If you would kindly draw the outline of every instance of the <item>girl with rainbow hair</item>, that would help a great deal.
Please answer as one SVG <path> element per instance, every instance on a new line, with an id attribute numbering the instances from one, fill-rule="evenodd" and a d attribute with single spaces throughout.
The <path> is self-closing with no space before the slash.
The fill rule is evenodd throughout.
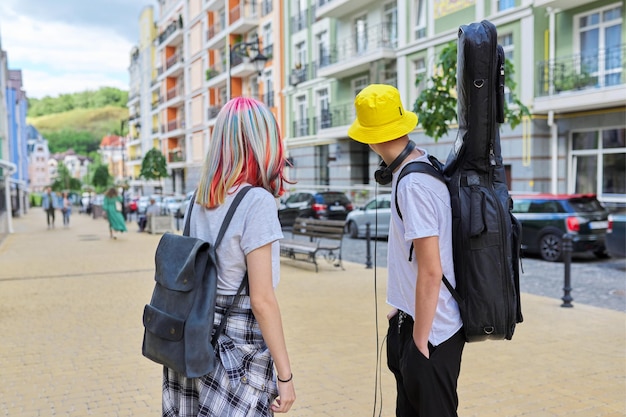
<path id="1" fill-rule="evenodd" d="M 244 187 L 253 186 L 240 203 L 217 251 L 218 286 L 214 330 L 219 323 L 225 310 L 233 301 L 244 275 L 248 274 L 248 293 L 238 298 L 217 343 L 218 364 L 214 372 L 198 378 L 187 378 L 165 366 L 163 377 L 163 416 L 252 416 L 259 417 L 288 412 L 295 400 L 293 376 L 284 336 L 281 316 L 274 290 L 280 278 L 279 241 L 283 236 L 277 213 L 276 198 L 284 194 L 284 185 L 287 181 L 283 174 L 285 155 L 282 141 L 275 118 L 267 106 L 251 98 L 238 97 L 229 101 L 218 114 L 190 218 L 190 235 L 213 243 L 234 196 Z"/>

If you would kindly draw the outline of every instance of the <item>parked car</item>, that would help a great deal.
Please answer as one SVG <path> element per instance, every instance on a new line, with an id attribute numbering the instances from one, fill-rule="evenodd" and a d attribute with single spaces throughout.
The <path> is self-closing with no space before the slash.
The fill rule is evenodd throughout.
<path id="1" fill-rule="evenodd" d="M 620 213 L 613 213 L 608 215 L 608 225 L 605 243 L 606 245 L 607 252 L 611 257 L 620 258 L 626 257 L 626 212 L 622 212 Z"/>
<path id="2" fill-rule="evenodd" d="M 177 214 L 181 205 L 185 198 L 184 196 L 180 195 L 176 195 L 174 196 L 168 196 L 164 198 L 161 204 L 163 209 L 164 213 L 169 215 L 172 214 Z"/>
<path id="3" fill-rule="evenodd" d="M 512 195 L 514 204 L 513 213 L 522 225 L 522 249 L 529 253 L 538 253 L 545 261 L 558 261 L 562 259 L 562 239 L 565 233 L 572 234 L 573 252 L 579 252 L 592 251 L 598 258 L 606 257 L 605 238 L 608 225 L 608 211 L 604 208 L 593 194 L 560 195 L 544 194 L 535 194 L 531 195 Z"/>
<path id="4" fill-rule="evenodd" d="M 336 220 L 345 220 L 347 215 L 353 208 L 352 202 L 343 192 L 335 191 L 298 191 L 292 193 L 280 204 L 278 212 L 279 219 L 282 226 L 293 226 L 296 218 L 301 217 Z"/>
<path id="5" fill-rule="evenodd" d="M 195 191 L 189 191 L 185 196 L 179 208 L 179 209 L 178 217 L 183 219 L 187 212 L 190 203 Z"/>
<path id="6" fill-rule="evenodd" d="M 389 227 L 391 212 L 391 194 L 383 194 L 369 200 L 365 205 L 348 213 L 346 220 L 346 230 L 351 238 L 366 237 L 367 223 L 370 223 L 370 236 L 373 238 L 387 238 L 389 233 Z"/>
<path id="7" fill-rule="evenodd" d="M 137 202 L 137 213 L 140 214 L 145 214 L 147 208 L 150 203 L 150 200 L 153 199 L 155 200 L 155 203 L 160 205 L 162 201 L 162 197 L 161 195 L 153 194 L 154 195 L 146 196 L 141 196 Z"/>

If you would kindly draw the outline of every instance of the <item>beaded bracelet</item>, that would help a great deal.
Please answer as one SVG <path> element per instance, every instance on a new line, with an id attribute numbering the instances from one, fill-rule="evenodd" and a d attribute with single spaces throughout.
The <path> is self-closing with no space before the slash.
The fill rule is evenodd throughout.
<path id="1" fill-rule="evenodd" d="M 289 378 L 285 380 L 280 379 L 280 378 L 277 374 L 277 380 L 282 383 L 286 383 L 291 381 L 293 377 L 293 373 L 291 373 Z"/>

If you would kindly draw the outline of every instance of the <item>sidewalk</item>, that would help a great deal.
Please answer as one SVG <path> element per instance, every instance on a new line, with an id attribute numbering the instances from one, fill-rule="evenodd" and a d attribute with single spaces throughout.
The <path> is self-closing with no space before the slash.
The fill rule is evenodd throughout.
<path id="1" fill-rule="evenodd" d="M 14 219 L 15 233 L 0 243 L 0 368 L 3 381 L 0 387 L 0 416 L 160 416 L 161 368 L 141 355 L 143 307 L 152 293 L 154 251 L 160 236 L 136 232 L 136 224 L 128 223 L 129 232 L 115 240 L 109 239 L 106 220 L 73 214 L 71 229 L 63 229 L 59 216 L 55 230 L 46 230 L 44 211 L 33 209 L 25 217 Z M 574 308 L 560 308 L 560 300 L 522 294 L 525 322 L 519 325 L 512 341 L 486 342 L 466 345 L 459 385 L 460 417 L 626 416 L 626 313 L 576 304 Z M 385 269 L 377 270 L 377 305 L 374 296 L 374 270 L 348 262 L 343 271 L 321 260 L 319 273 L 310 265 L 286 260 L 282 264 L 282 276 L 278 291 L 298 398 L 289 416 L 308 417 L 360 417 L 373 415 L 375 394 L 378 417 L 382 399 L 382 417 L 394 416 L 395 384 L 387 368 L 383 349 L 380 380 L 376 386 L 376 355 L 386 331 Z"/>

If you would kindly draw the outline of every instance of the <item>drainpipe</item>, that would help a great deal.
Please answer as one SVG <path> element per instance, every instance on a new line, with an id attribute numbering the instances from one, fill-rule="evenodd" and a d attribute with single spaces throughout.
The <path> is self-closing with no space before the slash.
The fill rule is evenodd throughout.
<path id="1" fill-rule="evenodd" d="M 554 111 L 550 110 L 548 113 L 548 118 L 547 123 L 550 128 L 551 148 L 551 193 L 557 194 L 558 184 L 558 124 L 554 122 Z"/>
<path id="2" fill-rule="evenodd" d="M 7 206 L 7 227 L 8 233 L 13 233 L 12 214 L 12 210 L 10 188 L 10 177 L 13 173 L 17 171 L 17 167 L 14 163 L 4 160 L 0 160 L 0 168 L 6 171 L 4 172 L 5 192 L 5 199 Z"/>

